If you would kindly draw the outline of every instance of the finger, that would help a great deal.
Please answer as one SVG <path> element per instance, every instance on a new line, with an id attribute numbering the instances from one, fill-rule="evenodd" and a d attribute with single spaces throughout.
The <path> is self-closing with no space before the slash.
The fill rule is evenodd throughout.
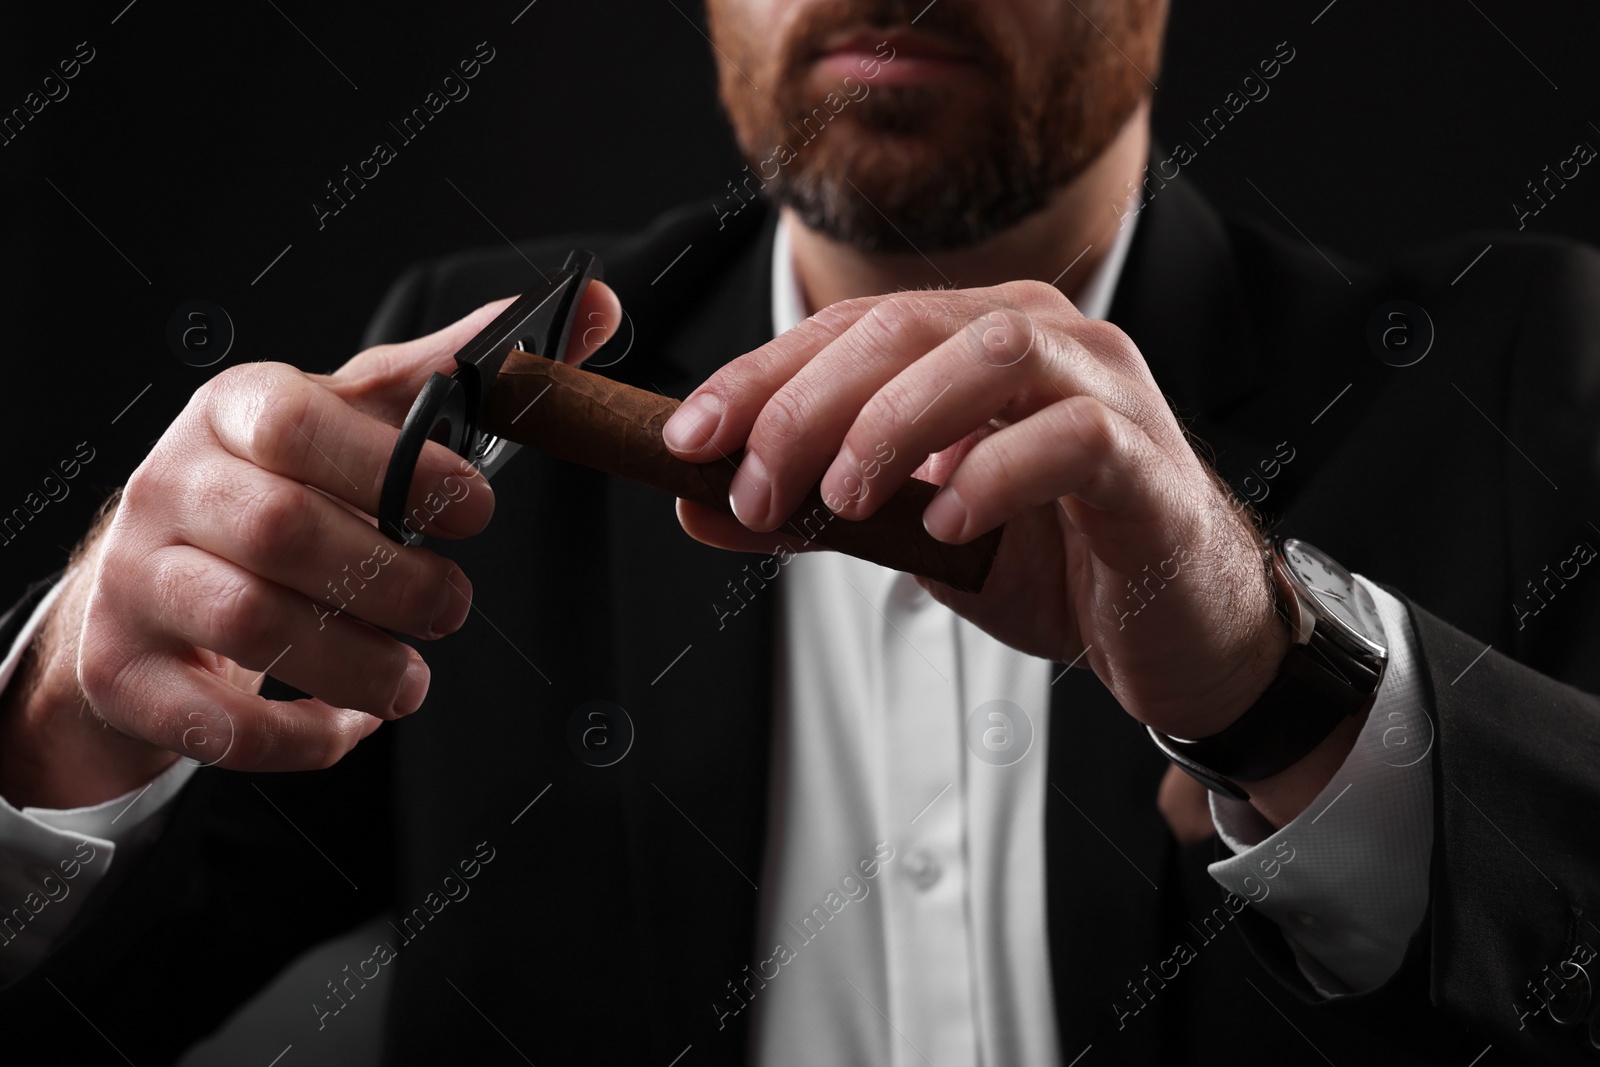
<path id="1" fill-rule="evenodd" d="M 947 543 L 962 544 L 1000 525 L 1023 510 L 1070 496 L 1088 506 L 1071 514 L 1080 531 L 1090 537 L 1108 534 L 1113 523 L 1129 537 L 1106 545 L 1107 555 L 1137 558 L 1150 544 L 1165 545 L 1168 541 L 1162 524 L 1165 459 L 1135 424 L 1094 397 L 1079 395 L 1060 401 L 977 442 L 924 512 L 924 525 L 931 536 Z M 1116 568 L 1115 557 L 1105 561 Z"/>
<path id="2" fill-rule="evenodd" d="M 263 579 L 228 561 L 186 544 L 159 549 L 139 564 L 137 572 L 149 594 L 136 604 L 138 623 L 148 630 L 164 632 L 188 646 L 212 651 L 251 671 L 268 674 L 334 706 L 362 711 L 383 718 L 396 718 L 417 710 L 427 690 L 430 675 L 418 652 L 362 622 L 312 602 L 303 595 Z"/>
<path id="3" fill-rule="evenodd" d="M 695 462 L 707 462 L 741 448 L 767 399 L 823 348 L 856 323 L 880 298 L 865 298 L 832 305 L 765 344 L 725 365 L 691 393 L 663 427 L 663 440 L 677 455 Z"/>
<path id="4" fill-rule="evenodd" d="M 911 473 L 913 477 L 937 486 L 943 486 L 968 453 L 980 441 L 998 430 L 1002 426 L 992 421 L 977 428 L 948 447 L 932 453 Z M 880 489 L 880 496 L 888 496 Z"/>
<path id="5" fill-rule="evenodd" d="M 808 540 L 786 533 L 781 529 L 764 533 L 750 530 L 729 514 L 680 498 L 677 501 L 677 516 L 683 529 L 693 538 L 707 545 L 736 552 L 778 554 L 781 548 L 794 553 L 821 549 L 815 540 Z"/>
<path id="6" fill-rule="evenodd" d="M 433 333 L 403 343 L 374 346 L 358 354 L 332 375 L 316 377 L 351 405 L 388 424 L 399 426 L 421 387 L 434 372 L 449 374 L 455 370 L 454 355 L 516 300 L 512 297 L 491 302 Z M 591 281 L 578 301 L 566 353 L 567 362 L 581 362 L 611 337 L 621 320 L 621 305 L 614 291 L 602 281 Z"/>
<path id="7" fill-rule="evenodd" d="M 1091 394 L 1121 413 L 1141 412 L 1140 392 L 1117 367 L 1102 361 L 1074 334 L 1046 335 L 1022 309 L 992 306 L 982 309 L 936 348 L 882 385 L 860 408 L 820 482 L 821 497 L 842 516 L 858 520 L 871 514 L 897 491 L 924 457 L 937 456 L 995 419 L 1002 424 L 1020 422 L 1053 402 L 1078 394 Z M 1095 331 L 1081 324 L 1074 329 L 1090 335 Z M 895 456 L 900 462 L 883 463 L 884 456 Z M 825 352 L 812 366 L 819 367 L 828 356 Z"/>
<path id="8" fill-rule="evenodd" d="M 330 498 L 299 483 L 231 458 L 210 471 L 204 483 L 183 499 L 194 502 L 181 510 L 174 536 L 278 585 L 300 593 L 330 612 L 346 614 L 382 628 L 430 639 L 455 631 L 466 621 L 471 585 L 455 564 L 424 548 L 399 548 L 370 524 Z"/>
<path id="9" fill-rule="evenodd" d="M 929 328 L 921 340 L 923 352 L 931 348 L 980 308 L 1007 306 L 1040 306 L 1078 320 L 1083 316 L 1054 288 L 1040 282 L 1010 282 L 999 286 L 955 292 L 894 293 L 851 299 L 828 306 L 771 341 L 726 365 L 694 391 L 663 428 L 667 446 L 687 459 L 702 463 L 734 451 L 745 442 L 766 400 L 823 349 L 854 328 L 872 311 L 886 324 L 893 321 L 900 328 Z M 896 304 L 894 308 L 879 310 L 884 303 Z"/>
<path id="10" fill-rule="evenodd" d="M 462 318 L 427 335 L 400 343 L 377 345 L 358 353 L 330 376 L 311 376 L 358 410 L 389 425 L 399 426 L 421 388 L 434 372 L 448 374 L 455 370 L 454 355 L 513 302 L 516 297 L 508 297 L 483 305 Z"/>
<path id="11" fill-rule="evenodd" d="M 117 730 L 206 765 L 241 771 L 276 772 L 322 769 L 333 765 L 380 725 L 382 721 L 359 711 L 331 706 L 320 700 L 269 701 L 237 688 L 189 656 L 167 654 L 142 658 L 122 672 L 119 701 L 109 704 L 96 701 L 97 711 Z M 137 716 L 126 712 L 124 708 L 138 708 Z"/>
<path id="12" fill-rule="evenodd" d="M 205 404 L 214 438 L 227 452 L 246 462 L 335 496 L 370 514 L 376 514 L 384 476 L 399 430 L 349 405 L 331 389 L 284 365 L 253 364 L 212 380 L 197 396 L 196 403 Z M 431 528 L 447 536 L 467 536 L 483 529 L 493 512 L 493 494 L 486 479 L 445 446 L 431 441 L 424 443 L 409 495 L 405 523 Z"/>
<path id="13" fill-rule="evenodd" d="M 766 397 L 767 381 L 729 378 L 739 396 L 729 404 L 729 413 L 760 408 L 744 444 L 745 454 L 730 490 L 730 501 L 740 521 L 756 530 L 769 530 L 785 519 L 825 470 L 861 407 L 888 381 L 949 338 L 973 317 L 973 300 L 957 293 L 938 296 L 895 297 L 879 301 Z"/>

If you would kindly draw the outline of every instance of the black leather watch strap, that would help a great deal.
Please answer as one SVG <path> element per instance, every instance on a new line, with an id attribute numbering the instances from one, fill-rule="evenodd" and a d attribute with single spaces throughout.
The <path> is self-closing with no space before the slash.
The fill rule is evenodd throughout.
<path id="1" fill-rule="evenodd" d="M 1209 737 L 1189 740 L 1177 739 L 1150 728 L 1152 739 L 1173 762 L 1212 790 L 1241 801 L 1250 797 L 1237 781 L 1257 781 L 1282 772 L 1309 754 L 1347 718 L 1370 709 L 1380 683 L 1386 657 L 1380 647 L 1361 647 L 1338 635 L 1339 626 L 1330 619 L 1317 620 L 1323 605 L 1302 598 L 1283 554 L 1286 543 L 1303 556 L 1317 551 L 1301 542 L 1272 540 L 1265 556 L 1280 617 L 1288 626 L 1292 643 L 1273 681 L 1253 705 L 1225 729 Z"/>
<path id="2" fill-rule="evenodd" d="M 1325 739 L 1346 718 L 1369 707 L 1377 686 L 1377 675 L 1351 679 L 1348 662 L 1336 668 L 1321 650 L 1315 636 L 1309 644 L 1291 646 L 1275 679 L 1247 712 L 1220 733 L 1198 740 L 1182 740 L 1163 735 L 1164 746 L 1212 772 L 1232 779 L 1259 780 L 1281 772 L 1296 763 Z"/>

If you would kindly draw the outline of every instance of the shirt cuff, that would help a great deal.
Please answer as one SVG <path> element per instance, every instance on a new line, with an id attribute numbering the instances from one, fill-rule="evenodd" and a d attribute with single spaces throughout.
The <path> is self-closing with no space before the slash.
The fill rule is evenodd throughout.
<path id="1" fill-rule="evenodd" d="M 1236 855 L 1209 865 L 1209 874 L 1226 889 L 1250 901 L 1282 930 L 1307 980 L 1324 997 L 1372 991 L 1395 974 L 1426 911 L 1433 822 L 1431 751 L 1435 726 L 1426 701 L 1414 635 L 1403 603 L 1376 585 L 1358 576 L 1376 604 L 1390 655 L 1374 704 L 1350 754 L 1326 787 L 1301 815 L 1277 831 L 1249 804 L 1210 794 L 1211 813 L 1221 839 Z"/>
<path id="2" fill-rule="evenodd" d="M 117 849 L 137 854 L 159 835 L 161 814 L 199 765 L 181 759 L 145 786 L 95 806 L 73 809 L 16 808 L 0 796 L 0 987 L 11 984 L 38 964 L 67 930 L 95 887 L 105 879 Z M 41 601 L 18 634 L 0 667 L 0 692 L 12 681 L 21 659 L 65 583 L 65 577 Z"/>

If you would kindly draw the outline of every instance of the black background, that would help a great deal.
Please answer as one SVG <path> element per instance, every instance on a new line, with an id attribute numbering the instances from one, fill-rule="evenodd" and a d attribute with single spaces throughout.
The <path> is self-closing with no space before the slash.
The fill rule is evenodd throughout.
<path id="1" fill-rule="evenodd" d="M 201 381 L 241 360 L 279 360 L 328 371 L 356 350 L 361 328 L 386 286 L 407 263 L 460 248 L 551 232 L 635 228 L 672 203 L 703 198 L 707 211 L 741 167 L 719 114 L 700 8 L 689 0 L 440 4 L 407 0 L 329 5 L 283 0 L 214 5 L 115 0 L 0 15 L 0 113 L 8 113 L 84 40 L 96 51 L 61 101 L 47 105 L 0 154 L 0 335 L 5 346 L 6 453 L 0 468 L 0 514 L 8 513 L 84 440 L 96 453 L 63 502 L 49 504 L 0 554 L 8 593 L 57 567 L 105 492 L 122 481 Z M 1361 259 L 1465 230 L 1516 228 L 1512 200 L 1582 139 L 1600 147 L 1600 81 L 1592 53 L 1600 28 L 1595 6 L 1480 0 L 1404 6 L 1371 0 L 1219 3 L 1176 0 L 1156 102 L 1157 137 L 1199 144 L 1188 128 L 1286 40 L 1296 58 L 1183 172 L 1226 213 L 1250 216 Z M 311 207 L 327 181 L 369 154 L 388 127 L 484 40 L 496 51 L 463 100 L 450 105 L 322 230 Z M 229 358 L 203 371 L 181 363 L 166 345 L 167 320 L 181 302 L 198 297 L 225 307 L 237 331 Z M 1587 168 L 1527 227 L 1538 232 L 1600 242 L 1600 175 Z"/>

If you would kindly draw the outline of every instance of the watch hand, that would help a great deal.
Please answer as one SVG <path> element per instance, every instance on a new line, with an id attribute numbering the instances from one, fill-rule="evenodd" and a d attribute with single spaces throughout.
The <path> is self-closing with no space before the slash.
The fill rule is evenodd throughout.
<path id="1" fill-rule="evenodd" d="M 1331 590 L 1323 589 L 1313 586 L 1309 586 L 1314 594 L 1325 594 L 1339 600 L 1342 603 L 1346 602 L 1346 598 Z"/>

